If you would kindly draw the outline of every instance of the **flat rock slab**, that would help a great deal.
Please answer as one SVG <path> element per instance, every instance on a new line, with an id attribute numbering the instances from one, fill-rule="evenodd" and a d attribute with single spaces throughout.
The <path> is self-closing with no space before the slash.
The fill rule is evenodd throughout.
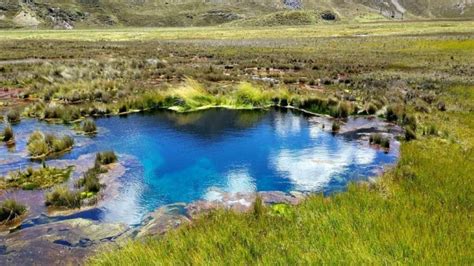
<path id="1" fill-rule="evenodd" d="M 186 216 L 185 204 L 174 204 L 159 208 L 152 213 L 147 217 L 146 217 L 141 225 L 137 230 L 132 232 L 130 237 L 137 238 L 141 238 L 149 236 L 157 235 L 161 235 L 172 229 L 174 229 L 183 224 L 190 223 L 190 219 Z M 128 235 L 126 238 L 130 236 Z"/>
<path id="2" fill-rule="evenodd" d="M 24 229 L 20 231 L 9 234 L 0 238 L 0 265 L 74 265 L 83 264 L 85 259 L 98 249 L 99 245 L 113 244 L 115 239 L 128 230 L 128 226 L 121 224 L 101 224 L 83 219 L 75 219 L 47 224 Z"/>

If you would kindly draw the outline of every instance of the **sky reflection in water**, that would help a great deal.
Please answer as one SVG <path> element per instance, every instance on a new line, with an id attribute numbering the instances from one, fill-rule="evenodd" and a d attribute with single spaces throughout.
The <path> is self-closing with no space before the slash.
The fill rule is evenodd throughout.
<path id="1" fill-rule="evenodd" d="M 322 130 L 321 125 L 297 112 L 272 110 L 268 111 L 242 111 L 215 109 L 206 111 L 185 114 L 163 111 L 119 117 L 105 118 L 96 120 L 101 134 L 92 139 L 76 135 L 77 147 L 63 158 L 73 159 L 83 154 L 111 149 L 120 154 L 133 156 L 134 160 L 127 160 L 126 164 L 129 169 L 121 180 L 123 186 L 118 200 L 109 203 L 101 209 L 87 212 L 83 216 L 106 221 L 138 223 L 146 213 L 162 205 L 179 202 L 189 202 L 200 199 L 215 199 L 221 192 L 288 191 L 320 191 L 326 193 L 343 190 L 349 181 L 366 179 L 373 175 L 385 165 L 395 163 L 399 154 L 395 148 L 388 154 L 355 141 L 333 136 L 328 132 Z M 68 129 L 62 126 L 49 125 L 31 120 L 27 120 L 14 127 L 18 142 L 15 153 L 7 152 L 5 147 L 0 148 L 0 175 L 11 169 L 23 167 L 31 163 L 21 157 L 25 150 L 27 136 L 35 129 L 46 131 L 67 133 Z"/>

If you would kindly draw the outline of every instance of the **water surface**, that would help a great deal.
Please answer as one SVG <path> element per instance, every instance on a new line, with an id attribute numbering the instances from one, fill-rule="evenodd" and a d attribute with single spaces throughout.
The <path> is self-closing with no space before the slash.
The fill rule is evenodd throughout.
<path id="1" fill-rule="evenodd" d="M 144 215 L 162 205 L 179 202 L 190 202 L 201 199 L 213 199 L 219 192 L 292 191 L 314 191 L 328 193 L 343 190 L 350 181 L 364 180 L 375 175 L 385 166 L 396 162 L 399 151 L 395 148 L 388 153 L 373 148 L 361 141 L 334 136 L 313 119 L 298 112 L 279 110 L 257 111 L 244 111 L 213 109 L 205 111 L 183 114 L 166 111 L 160 111 L 123 117 L 101 118 L 96 121 L 99 128 L 99 134 L 93 138 L 75 135 L 77 144 L 73 151 L 65 155 L 63 159 L 74 159 L 83 154 L 106 150 L 114 150 L 123 158 L 134 158 L 126 160 L 127 172 L 120 181 L 123 185 L 118 199 L 101 208 L 75 215 L 103 221 L 139 223 Z M 14 126 L 18 142 L 14 151 L 9 151 L 4 147 L 0 147 L 0 175 L 10 170 L 21 168 L 33 163 L 25 159 L 27 137 L 34 129 L 65 134 L 74 134 L 69 128 L 59 125 L 51 125 L 33 120 L 27 120 Z"/>

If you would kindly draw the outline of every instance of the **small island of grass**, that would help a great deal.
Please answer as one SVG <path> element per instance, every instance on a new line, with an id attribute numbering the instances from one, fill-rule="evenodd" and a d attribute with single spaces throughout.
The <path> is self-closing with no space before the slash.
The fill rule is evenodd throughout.
<path id="1" fill-rule="evenodd" d="M 82 206 L 95 204 L 98 200 L 98 194 L 105 185 L 100 183 L 99 176 L 108 171 L 105 166 L 117 161 L 117 157 L 113 151 L 102 152 L 97 153 L 94 166 L 87 170 L 84 174 L 75 184 L 75 189 L 70 189 L 65 186 L 58 186 L 46 194 L 46 206 L 51 207 L 70 209 L 76 209 Z"/>
<path id="2" fill-rule="evenodd" d="M 21 216 L 27 212 L 27 207 L 19 203 L 14 200 L 9 199 L 0 203 L 0 226 L 8 224 L 15 221 L 16 220 L 20 219 Z"/>
<path id="3" fill-rule="evenodd" d="M 45 167 L 34 169 L 31 166 L 24 171 L 13 171 L 8 174 L 4 177 L 0 177 L 0 189 L 18 188 L 26 190 L 40 189 L 44 189 L 52 187 L 58 184 L 63 183 L 68 180 L 71 175 L 73 170 L 73 166 L 69 166 L 65 168 Z"/>
<path id="4" fill-rule="evenodd" d="M 70 136 L 66 135 L 59 137 L 55 135 L 51 134 L 45 134 L 39 131 L 35 131 L 30 135 L 27 148 L 30 155 L 33 159 L 42 159 L 48 156 L 65 152 L 71 150 L 74 144 L 74 139 Z"/>

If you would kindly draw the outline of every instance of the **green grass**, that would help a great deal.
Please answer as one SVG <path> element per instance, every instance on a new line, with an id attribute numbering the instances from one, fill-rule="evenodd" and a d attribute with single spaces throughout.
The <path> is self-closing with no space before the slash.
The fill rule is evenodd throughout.
<path id="1" fill-rule="evenodd" d="M 451 33 L 471 33 L 474 21 L 420 21 L 422 22 L 398 23 L 389 23 L 379 22 L 367 24 L 357 24 L 349 25 L 345 24 L 331 25 L 305 26 L 290 27 L 286 26 L 274 27 L 201 27 L 195 28 L 191 27 L 185 28 L 124 28 L 102 29 L 81 29 L 69 31 L 53 30 L 42 30 L 38 31 L 26 30 L 0 30 L 0 34 L 3 40 L 64 40 L 87 41 L 119 41 L 154 40 L 158 39 L 163 40 L 183 40 L 187 39 L 198 40 L 209 40 L 209 39 L 220 40 L 268 39 L 274 37 L 281 38 L 281 32 L 284 30 L 286 38 L 337 37 L 351 36 L 360 34 L 364 34 L 378 36 L 387 36 Z"/>
<path id="2" fill-rule="evenodd" d="M 328 197 L 314 196 L 299 206 L 276 205 L 247 215 L 218 211 L 160 237 L 130 243 L 121 249 L 101 252 L 92 262 L 105 265 L 152 264 L 288 264 L 304 263 L 389 264 L 473 264 L 472 244 L 473 184 L 472 180 L 474 85 L 472 62 L 473 22 L 436 21 L 432 22 L 345 24 L 291 27 L 238 27 L 115 29 L 60 31 L 1 31 L 0 59 L 38 58 L 41 62 L 0 65 L 0 86 L 20 90 L 27 103 L 22 115 L 57 122 L 70 122 L 90 116 L 103 116 L 156 108 L 167 108 L 179 111 L 189 111 L 211 107 L 253 108 L 274 105 L 293 106 L 343 119 L 350 114 L 370 114 L 389 119 L 407 129 L 407 138 L 414 140 L 402 143 L 400 164 L 373 184 L 351 185 L 348 191 Z"/>
<path id="3" fill-rule="evenodd" d="M 97 133 L 97 127 L 95 121 L 91 119 L 86 119 L 88 120 L 83 121 L 80 128 L 82 129 L 80 130 L 86 134 L 93 134 Z"/>
<path id="4" fill-rule="evenodd" d="M 59 137 L 53 134 L 45 134 L 39 131 L 35 131 L 29 136 L 27 148 L 30 156 L 34 159 L 41 159 L 51 155 L 63 153 L 67 151 L 71 150 L 74 144 L 74 140 L 71 136 L 65 135 Z"/>
<path id="5" fill-rule="evenodd" d="M 401 148 L 401 160 L 396 168 L 386 174 L 373 184 L 351 185 L 347 192 L 337 194 L 330 197 L 312 196 L 301 205 L 289 208 L 287 215 L 274 215 L 270 208 L 256 218 L 255 214 L 238 214 L 221 210 L 202 217 L 192 224 L 170 232 L 163 237 L 152 238 L 145 241 L 134 241 L 117 250 L 102 252 L 91 261 L 94 265 L 152 265 L 158 262 L 162 264 L 296 264 L 301 263 L 388 264 L 471 264 L 474 260 L 472 249 L 474 245 L 472 217 L 474 209 L 473 202 L 474 180 L 471 174 L 474 170 L 474 134 L 474 115 L 467 110 L 445 113 L 436 113 L 432 117 L 438 124 L 455 129 L 450 137 L 461 140 L 463 144 L 438 138 L 425 138 L 403 144 Z M 473 87 L 464 87 L 463 91 L 470 91 Z M 452 121 L 446 124 L 445 117 Z M 451 99 L 462 100 L 456 97 Z"/>
<path id="6" fill-rule="evenodd" d="M 12 128 L 11 125 L 7 124 L 8 125 L 5 125 L 3 129 L 3 133 L 0 135 L 3 142 L 9 142 L 14 141 L 14 133 Z"/>
<path id="7" fill-rule="evenodd" d="M 23 205 L 13 200 L 6 200 L 0 203 L 0 225 L 11 222 L 16 220 L 24 214 L 27 210 L 26 206 Z"/>
<path id="8" fill-rule="evenodd" d="M 0 178 L 0 189 L 16 188 L 20 188 L 25 190 L 40 189 L 50 188 L 58 184 L 61 184 L 68 180 L 72 173 L 73 167 L 60 168 L 50 167 L 44 167 L 36 169 L 29 168 L 24 171 L 16 171 L 10 172 L 7 176 Z"/>
<path id="9" fill-rule="evenodd" d="M 6 0 L 1 2 L 2 14 L 7 16 L 0 21 L 0 28 L 13 28 L 22 26 L 22 17 L 16 20 L 13 18 L 22 10 L 35 17 L 41 22 L 39 28 L 53 28 L 56 24 L 52 18 L 65 19 L 69 24 L 79 28 L 132 26 L 139 27 L 175 27 L 220 25 L 231 22 L 255 25 L 264 25 L 269 26 L 282 23 L 291 25 L 312 22 L 316 19 L 311 13 L 326 11 L 330 11 L 338 15 L 342 22 L 368 22 L 384 20 L 390 20 L 391 11 L 397 9 L 387 1 L 381 1 L 353 0 L 349 1 L 331 0 L 302 0 L 302 9 L 294 10 L 285 7 L 281 0 L 244 0 L 236 2 L 231 0 L 215 1 L 187 0 L 172 1 L 162 0 L 133 1 L 125 0 L 85 1 L 55 0 L 57 1 L 37 0 L 28 4 L 21 4 L 15 0 Z M 473 17 L 474 10 L 469 4 L 461 11 L 458 0 L 414 0 L 412 1 L 399 1 L 407 10 L 404 19 L 448 18 L 453 19 L 468 19 Z M 382 8 L 385 12 L 385 16 L 379 13 Z M 58 10 L 59 14 L 50 11 L 54 9 Z"/>
<path id="10" fill-rule="evenodd" d="M 66 208 L 72 209 L 76 208 L 80 208 L 81 204 L 81 196 L 79 192 L 70 190 L 65 186 L 57 186 L 51 191 L 46 193 L 45 198 L 45 205 L 49 207 Z"/>
<path id="11" fill-rule="evenodd" d="M 107 165 L 114 163 L 118 161 L 117 155 L 112 151 L 103 151 L 105 152 L 101 152 L 97 153 L 95 163 L 96 166 Z"/>
<path id="12" fill-rule="evenodd" d="M 322 21 L 320 12 L 309 11 L 305 11 L 297 10 L 295 11 L 285 11 L 277 12 L 262 16 L 254 17 L 248 19 L 238 20 L 231 22 L 227 25 L 236 26 L 255 26 L 259 27 L 266 26 L 284 26 L 307 25 L 311 25 L 316 24 Z"/>

